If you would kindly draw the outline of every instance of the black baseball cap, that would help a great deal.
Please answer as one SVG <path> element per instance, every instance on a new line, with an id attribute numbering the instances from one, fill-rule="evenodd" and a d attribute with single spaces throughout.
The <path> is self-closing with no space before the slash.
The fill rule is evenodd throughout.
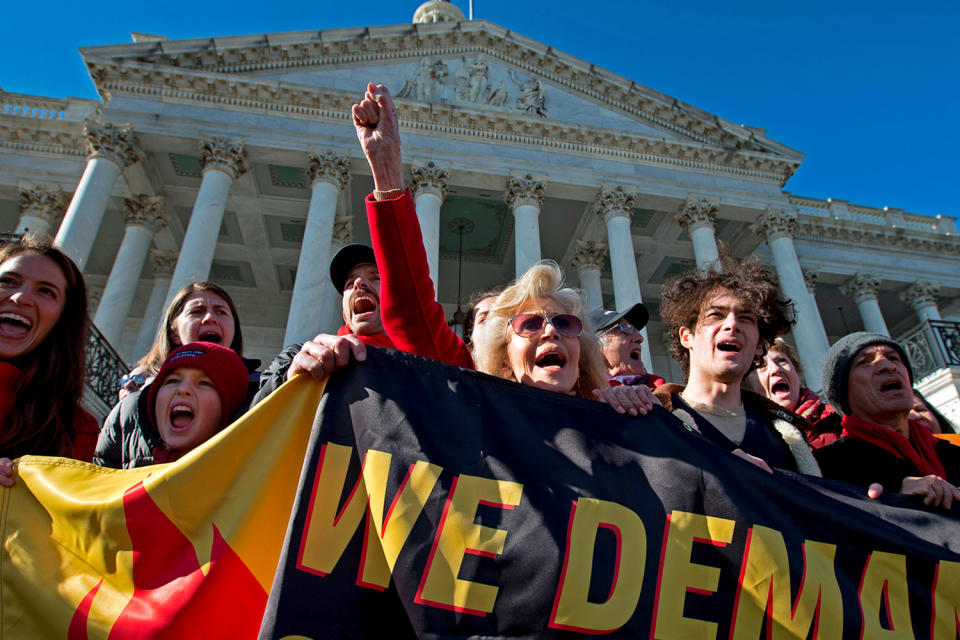
<path id="1" fill-rule="evenodd" d="M 618 312 L 599 308 L 590 313 L 589 318 L 590 325 L 594 328 L 594 331 L 599 332 L 612 326 L 624 318 L 639 330 L 644 328 L 648 322 L 649 318 L 649 313 L 646 307 L 642 303 L 638 303 L 622 312 Z"/>
<path id="2" fill-rule="evenodd" d="M 376 265 L 375 255 L 371 246 L 361 243 L 350 243 L 339 249 L 330 262 L 330 279 L 337 291 L 342 295 L 347 276 L 352 268 L 359 264 L 368 263 Z"/>

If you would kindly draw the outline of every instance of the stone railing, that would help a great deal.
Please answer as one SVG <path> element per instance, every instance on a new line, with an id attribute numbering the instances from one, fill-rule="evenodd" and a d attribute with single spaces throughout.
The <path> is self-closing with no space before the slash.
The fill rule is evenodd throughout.
<path id="1" fill-rule="evenodd" d="M 903 229 L 913 232 L 922 232 L 955 237 L 959 236 L 955 218 L 941 215 L 933 216 L 920 215 L 889 207 L 877 208 L 851 204 L 844 201 L 823 200 L 788 194 L 790 209 L 800 216 L 809 216 L 813 218 L 845 220 L 867 225 L 892 229 Z"/>
<path id="2" fill-rule="evenodd" d="M 82 98 L 68 98 L 62 99 L 5 92 L 0 88 L 0 117 L 5 116 L 44 121 L 58 121 L 66 123 L 81 123 L 91 119 L 95 119 L 99 113 L 100 105 L 98 101 Z"/>
<path id="3" fill-rule="evenodd" d="M 120 377 L 129 372 L 129 368 L 106 339 L 91 322 L 86 351 L 87 364 L 86 379 L 88 386 L 95 396 L 109 408 L 117 403 L 117 393 Z"/>
<path id="4" fill-rule="evenodd" d="M 69 105 L 68 100 L 9 93 L 0 91 L 0 114 L 32 118 L 52 120 L 61 119 Z"/>
<path id="5" fill-rule="evenodd" d="M 791 195 L 789 198 L 791 208 L 805 214 L 820 217 L 833 217 L 830 213 L 830 205 L 829 201 Z"/>
<path id="6" fill-rule="evenodd" d="M 960 322 L 937 320 L 926 320 L 919 325 L 902 336 L 898 340 L 905 348 L 910 359 L 915 379 L 921 378 L 939 369 L 955 366 L 960 366 Z"/>

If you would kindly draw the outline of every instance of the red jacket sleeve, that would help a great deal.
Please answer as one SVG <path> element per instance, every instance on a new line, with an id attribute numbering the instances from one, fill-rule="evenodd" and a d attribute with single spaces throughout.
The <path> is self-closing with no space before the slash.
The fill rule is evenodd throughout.
<path id="1" fill-rule="evenodd" d="M 447 325 L 443 307 L 436 301 L 419 224 L 409 190 L 396 199 L 377 201 L 370 194 L 365 201 L 372 242 L 381 278 L 380 300 L 382 321 L 387 334 L 398 349 L 465 368 L 475 368 L 468 348 L 457 334 Z"/>

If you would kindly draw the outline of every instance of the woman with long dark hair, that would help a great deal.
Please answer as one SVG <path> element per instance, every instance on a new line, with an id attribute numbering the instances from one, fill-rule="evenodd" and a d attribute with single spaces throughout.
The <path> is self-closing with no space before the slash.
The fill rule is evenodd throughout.
<path id="1" fill-rule="evenodd" d="M 85 344 L 88 328 L 86 289 L 82 275 L 70 258 L 52 245 L 49 239 L 28 235 L 15 242 L 0 246 L 0 457 L 0 484 L 11 485 L 12 459 L 28 454 L 65 456 L 90 461 L 98 432 L 96 420 L 80 408 L 85 372 Z"/>
<path id="2" fill-rule="evenodd" d="M 159 435 L 150 424 L 147 399 L 151 382 L 170 352 L 180 346 L 197 342 L 213 343 L 229 348 L 242 358 L 243 340 L 241 327 L 235 304 L 227 291 L 212 281 L 190 283 L 178 291 L 167 308 L 150 351 L 142 358 L 132 373 L 141 376 L 141 388 L 131 390 L 113 409 L 106 419 L 100 435 L 93 461 L 99 465 L 117 468 L 131 465 L 130 461 L 136 460 L 138 465 L 149 464 L 153 461 L 153 453 L 161 443 Z M 247 398 L 234 418 L 243 414 L 259 385 L 258 360 L 242 359 L 250 374 Z"/>

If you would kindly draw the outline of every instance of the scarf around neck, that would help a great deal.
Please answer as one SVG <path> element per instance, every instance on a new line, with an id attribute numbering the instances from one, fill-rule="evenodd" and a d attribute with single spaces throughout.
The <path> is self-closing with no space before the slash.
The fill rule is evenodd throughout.
<path id="1" fill-rule="evenodd" d="M 877 446 L 910 463 L 924 475 L 935 475 L 946 480 L 946 472 L 936 451 L 936 438 L 923 426 L 912 420 L 908 420 L 909 430 L 909 439 L 893 430 L 853 416 L 844 416 L 841 422 L 843 436 L 861 440 Z"/>

